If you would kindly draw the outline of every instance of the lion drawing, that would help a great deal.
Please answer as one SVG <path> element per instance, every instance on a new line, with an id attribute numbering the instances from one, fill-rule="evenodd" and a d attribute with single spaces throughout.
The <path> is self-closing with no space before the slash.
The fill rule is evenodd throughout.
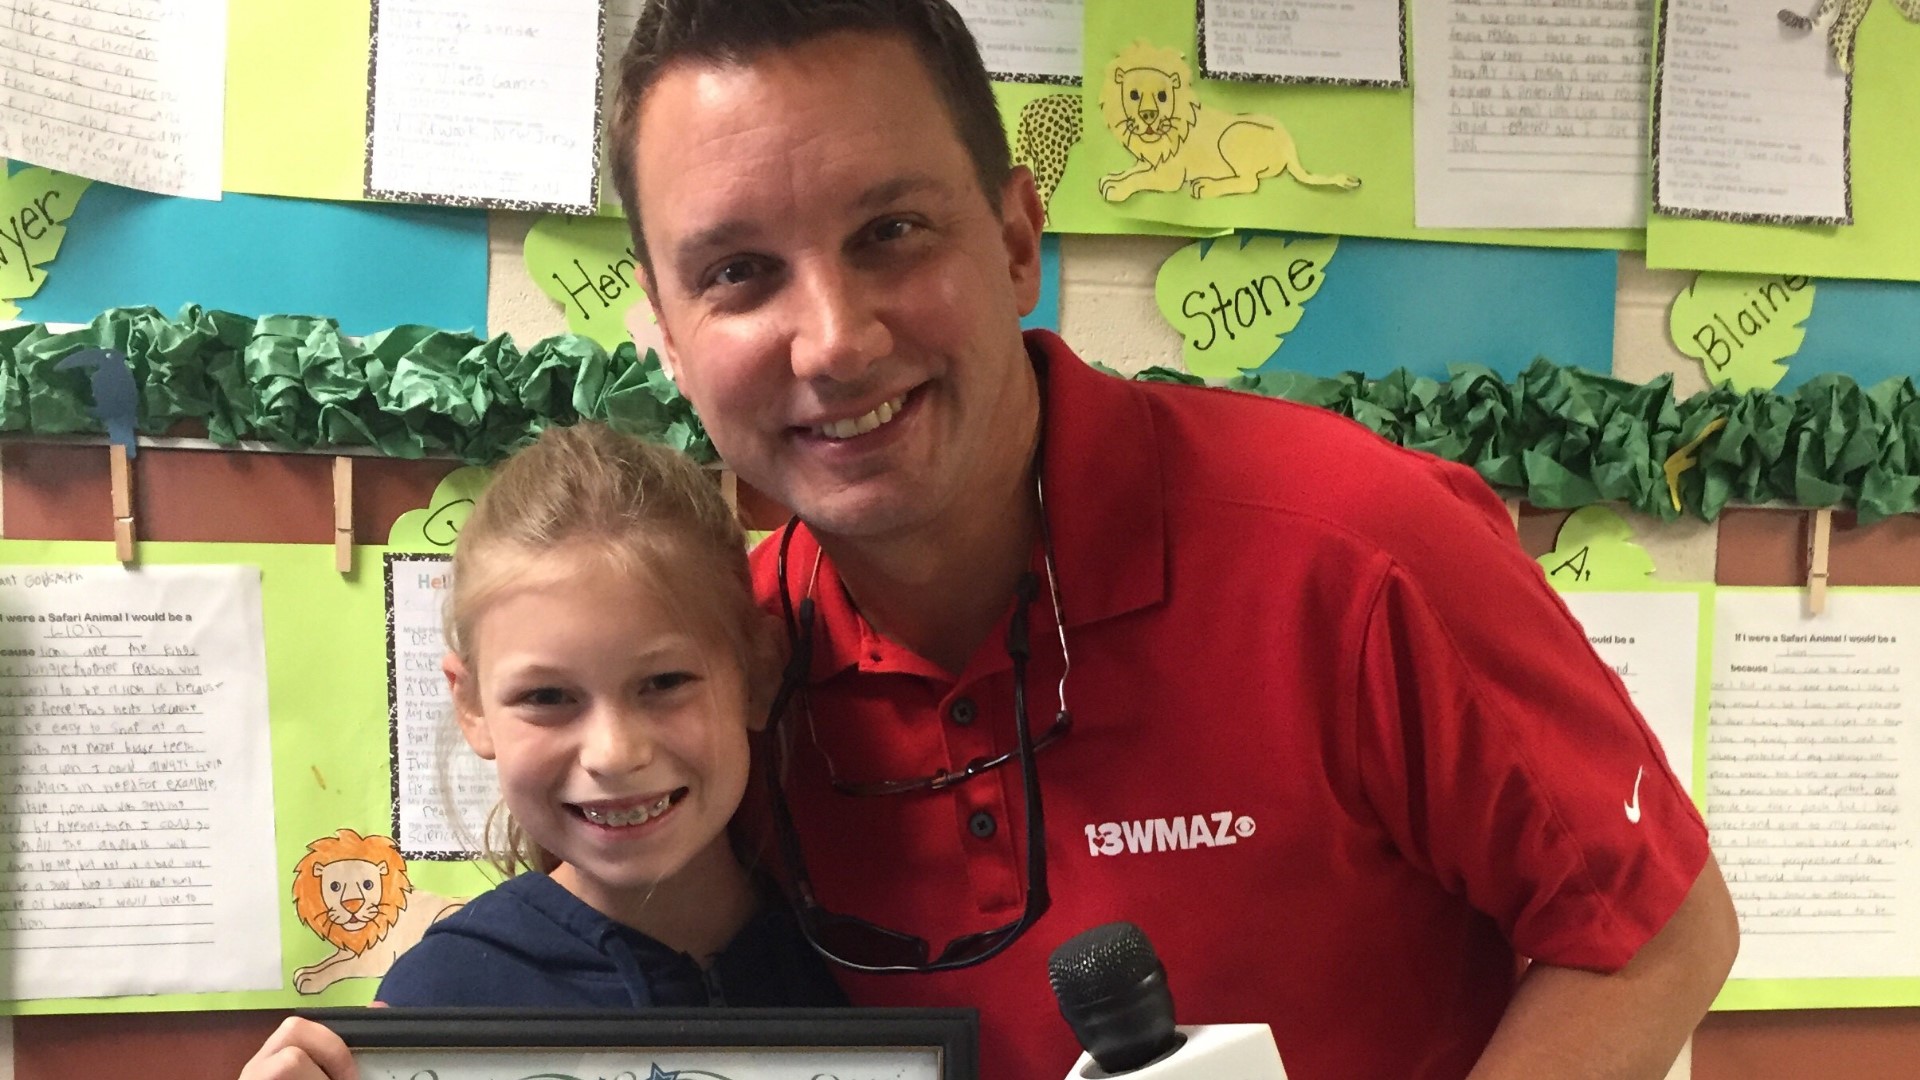
<path id="1" fill-rule="evenodd" d="M 1209 110 L 1200 102 L 1191 72 L 1178 52 L 1141 42 L 1124 50 L 1110 66 L 1100 88 L 1100 106 L 1106 126 L 1137 161 L 1131 168 L 1105 176 L 1100 182 L 1100 194 L 1110 202 L 1121 202 L 1140 192 L 1173 192 L 1186 188 L 1194 198 L 1253 193 L 1263 179 L 1288 174 L 1301 184 L 1355 189 L 1360 179 L 1343 174 L 1319 175 L 1305 170 L 1292 137 L 1276 119 L 1255 114 L 1233 114 Z"/>
<path id="2" fill-rule="evenodd" d="M 419 941 L 430 925 L 465 905 L 465 899 L 453 899 L 415 890 L 408 877 L 405 860 L 392 840 L 383 836 L 363 836 L 343 827 L 336 834 L 315 839 L 294 869 L 292 894 L 297 915 L 319 937 L 336 948 L 333 954 L 320 962 L 294 971 L 293 986 L 299 994 L 316 994 L 340 980 L 382 976 L 400 954 Z"/>

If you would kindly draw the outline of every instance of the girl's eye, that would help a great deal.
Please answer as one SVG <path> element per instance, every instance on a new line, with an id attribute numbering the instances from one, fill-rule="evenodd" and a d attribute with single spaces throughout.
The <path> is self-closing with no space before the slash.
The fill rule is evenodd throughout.
<path id="1" fill-rule="evenodd" d="M 553 687 L 542 687 L 527 691 L 519 696 L 518 703 L 538 707 L 557 707 L 567 703 L 567 696 L 564 690 Z"/>
<path id="2" fill-rule="evenodd" d="M 681 671 L 664 673 L 650 677 L 645 683 L 644 690 L 651 693 L 665 693 L 695 681 L 696 677 L 692 672 Z"/>

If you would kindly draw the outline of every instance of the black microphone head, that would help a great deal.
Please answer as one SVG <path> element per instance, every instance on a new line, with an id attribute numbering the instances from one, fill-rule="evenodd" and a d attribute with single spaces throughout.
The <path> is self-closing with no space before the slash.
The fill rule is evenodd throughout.
<path id="1" fill-rule="evenodd" d="M 1061 944 L 1049 958 L 1049 978 L 1063 1016 L 1088 1054 L 1109 1074 L 1137 1069 L 1176 1048 L 1180 1040 L 1175 1030 L 1172 999 L 1161 963 L 1143 932 L 1131 922 L 1116 922 L 1091 928 Z"/>

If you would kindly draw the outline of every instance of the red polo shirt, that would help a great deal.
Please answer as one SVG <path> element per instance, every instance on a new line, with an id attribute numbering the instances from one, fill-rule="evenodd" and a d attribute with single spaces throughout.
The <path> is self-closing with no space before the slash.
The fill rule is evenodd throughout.
<path id="1" fill-rule="evenodd" d="M 983 1078 L 1059 1080 L 1079 1052 L 1047 987 L 1046 956 L 1064 939 L 1095 924 L 1123 918 L 1141 925 L 1165 962 L 1181 1023 L 1267 1022 L 1294 1080 L 1457 1078 L 1467 1075 L 1500 1019 L 1515 985 L 1516 954 L 1561 966 L 1615 971 L 1667 921 L 1705 864 L 1705 827 L 1625 693 L 1516 541 L 1501 504 L 1471 471 L 1399 448 L 1328 412 L 1229 392 L 1128 382 L 1093 371 L 1052 334 L 1032 333 L 1028 345 L 1048 370 L 1044 469 L 1071 669 L 1065 692 L 1076 726 L 1040 756 L 1052 909 L 1015 947 L 976 969 L 929 976 L 842 976 L 859 1004 L 976 1006 L 982 1011 Z M 831 791 L 823 754 L 845 780 L 925 776 L 1013 747 L 1011 674 L 1002 631 L 990 635 L 957 678 L 874 631 L 850 604 L 831 561 L 822 561 L 814 591 L 818 612 L 809 712 L 796 712 L 788 788 L 811 874 L 823 905 L 927 937 L 933 945 L 1015 919 L 1023 905 L 1024 819 L 1017 763 L 939 793 L 860 799 Z M 1036 736 L 1052 721 L 1063 660 L 1045 595 L 1031 607 L 1034 656 L 1026 688 Z M 771 544 L 754 558 L 759 594 L 778 611 Z M 789 559 L 811 571 L 817 547 L 802 529 Z"/>

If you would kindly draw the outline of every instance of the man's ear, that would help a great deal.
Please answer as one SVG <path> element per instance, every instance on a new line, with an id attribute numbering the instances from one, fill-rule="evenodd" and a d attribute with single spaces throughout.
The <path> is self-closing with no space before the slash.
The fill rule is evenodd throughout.
<path id="1" fill-rule="evenodd" d="M 1033 173 L 1025 165 L 1012 168 L 1002 192 L 1003 241 L 1009 260 L 1010 277 L 1015 288 L 1019 312 L 1024 318 L 1038 306 L 1041 289 L 1041 240 L 1045 218 L 1045 208 L 1038 193 Z"/>
<path id="2" fill-rule="evenodd" d="M 485 760 L 495 760 L 495 749 L 490 730 L 478 706 L 478 690 L 472 673 L 455 653 L 449 651 L 443 656 L 442 669 L 448 683 L 456 720 L 467 743 L 476 755 Z"/>

